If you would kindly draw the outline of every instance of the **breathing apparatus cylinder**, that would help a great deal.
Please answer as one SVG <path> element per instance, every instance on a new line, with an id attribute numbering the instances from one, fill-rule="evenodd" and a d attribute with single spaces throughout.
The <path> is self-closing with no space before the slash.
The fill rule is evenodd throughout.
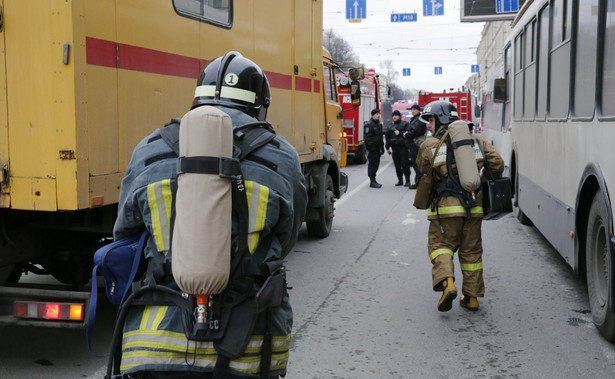
<path id="1" fill-rule="evenodd" d="M 454 150 L 454 155 L 460 183 L 464 190 L 471 192 L 475 191 L 480 187 L 481 183 L 480 175 L 478 170 L 477 159 L 480 155 L 480 150 L 474 146 L 474 140 L 469 132 L 466 121 L 456 120 L 448 126 L 449 133 Z M 476 151 L 478 149 L 478 157 Z"/>
<path id="2" fill-rule="evenodd" d="M 178 177 L 178 187 L 175 203 L 175 216 L 172 240 L 172 271 L 174 279 L 181 290 L 190 294 L 216 294 L 223 291 L 229 281 L 231 254 L 232 195 L 231 179 L 214 174 L 179 172 Z M 179 157 L 222 157 L 231 158 L 233 151 L 233 129 L 230 117 L 219 109 L 209 106 L 200 106 L 188 112 L 181 120 L 179 139 Z M 201 302 L 208 301 L 204 297 Z"/>

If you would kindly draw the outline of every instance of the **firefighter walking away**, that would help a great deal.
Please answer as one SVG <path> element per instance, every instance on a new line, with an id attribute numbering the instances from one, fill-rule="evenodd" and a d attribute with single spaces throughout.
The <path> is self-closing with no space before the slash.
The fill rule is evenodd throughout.
<path id="1" fill-rule="evenodd" d="M 420 170 L 423 174 L 431 170 L 434 182 L 431 195 L 432 201 L 427 213 L 430 224 L 428 234 L 428 248 L 429 258 L 432 264 L 432 286 L 434 291 L 443 292 L 436 308 L 441 312 L 450 311 L 458 292 L 455 282 L 454 267 L 454 253 L 458 252 L 459 262 L 463 277 L 460 301 L 460 307 L 476 312 L 479 308 L 478 298 L 485 295 L 483 271 L 481 227 L 483 212 L 479 172 L 483 165 L 482 149 L 494 176 L 501 176 L 504 166 L 503 160 L 494 147 L 479 136 L 473 138 L 468 132 L 468 127 L 465 121 L 459 120 L 457 110 L 452 103 L 445 101 L 435 101 L 426 105 L 420 117 L 427 125 L 432 134 L 420 147 L 417 160 Z"/>

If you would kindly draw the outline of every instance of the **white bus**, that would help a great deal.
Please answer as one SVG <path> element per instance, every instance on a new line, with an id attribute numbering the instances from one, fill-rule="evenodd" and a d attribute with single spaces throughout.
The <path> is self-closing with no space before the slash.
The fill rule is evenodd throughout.
<path id="1" fill-rule="evenodd" d="M 576 272 L 587 277 L 589 300 L 594 323 L 606 339 L 615 341 L 615 246 L 613 209 L 609 194 L 615 190 L 615 1 L 609 0 L 527 0 L 518 14 L 505 46 L 501 79 L 493 81 L 485 93 L 487 101 L 483 102 L 483 119 L 485 135 L 505 157 L 509 175 L 513 181 L 519 220 L 523 223 L 533 223 Z"/>

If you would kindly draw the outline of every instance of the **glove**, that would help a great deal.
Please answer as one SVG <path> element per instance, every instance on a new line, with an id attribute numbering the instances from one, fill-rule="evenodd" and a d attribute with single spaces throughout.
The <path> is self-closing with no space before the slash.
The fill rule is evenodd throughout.
<path id="1" fill-rule="evenodd" d="M 384 155 L 385 151 L 384 147 L 381 147 L 380 150 L 380 154 L 383 155 Z"/>

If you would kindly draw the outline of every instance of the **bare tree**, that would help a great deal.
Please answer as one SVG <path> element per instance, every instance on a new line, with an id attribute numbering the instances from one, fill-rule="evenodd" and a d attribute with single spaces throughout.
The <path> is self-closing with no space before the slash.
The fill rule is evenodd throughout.
<path id="1" fill-rule="evenodd" d="M 392 59 L 388 59 L 379 63 L 379 65 L 382 70 L 381 76 L 385 76 L 388 89 L 388 93 L 390 94 L 390 99 L 393 101 L 404 99 L 407 97 L 404 90 L 400 86 L 395 83 L 399 76 L 399 72 L 394 68 Z"/>
<path id="2" fill-rule="evenodd" d="M 324 30 L 323 37 L 323 45 L 330 53 L 333 60 L 338 64 L 342 66 L 357 66 L 359 63 L 359 59 L 354 53 L 351 45 L 332 29 Z"/>

